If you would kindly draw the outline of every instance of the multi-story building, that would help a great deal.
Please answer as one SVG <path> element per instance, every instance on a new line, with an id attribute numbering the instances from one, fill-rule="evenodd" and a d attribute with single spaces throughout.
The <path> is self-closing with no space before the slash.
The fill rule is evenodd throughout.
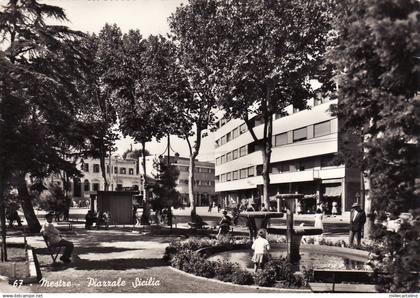
<path id="1" fill-rule="evenodd" d="M 215 169 L 214 163 L 195 160 L 194 177 L 194 196 L 196 199 L 197 206 L 207 206 L 213 201 L 217 202 L 217 198 L 215 195 Z M 177 155 L 169 157 L 171 164 L 176 166 L 180 173 L 177 181 L 177 185 L 176 189 L 180 192 L 185 206 L 189 205 L 189 192 L 188 188 L 189 166 L 189 158 L 181 157 Z M 146 167 L 147 175 L 153 177 L 157 175 L 157 170 L 154 164 L 158 160 L 156 156 L 146 156 Z"/>
<path id="2" fill-rule="evenodd" d="M 356 169 L 348 168 L 344 165 L 334 165 L 334 158 L 339 150 L 339 120 L 330 114 L 328 110 L 333 101 L 320 102 L 312 100 L 307 103 L 312 106 L 310 110 L 297 111 L 291 107 L 287 108 L 288 116 L 275 115 L 273 122 L 273 144 L 270 168 L 270 183 L 269 190 L 270 202 L 276 202 L 277 194 L 296 193 L 305 195 L 300 201 L 304 213 L 314 212 L 316 204 L 322 202 L 330 211 L 333 201 L 338 202 L 338 207 L 341 212 L 349 211 L 360 190 L 360 172 Z M 246 200 L 257 204 L 261 203 L 263 181 L 262 174 L 263 156 L 258 143 L 254 141 L 243 120 L 235 119 L 227 122 L 222 119 L 215 134 L 216 146 L 215 154 L 216 158 L 216 191 L 224 204 L 237 203 Z M 263 132 L 263 121 L 258 116 L 252 119 L 257 138 L 262 138 Z"/>
<path id="3" fill-rule="evenodd" d="M 117 156 L 114 156 L 105 160 L 105 164 L 106 174 L 109 186 L 109 190 L 143 190 L 143 177 L 140 175 L 138 165 L 138 160 L 131 157 L 129 153 L 126 159 L 123 159 Z M 100 167 L 100 163 L 99 159 L 95 159 L 87 158 L 80 162 L 80 169 L 84 177 L 80 178 L 74 178 L 71 184 L 72 195 L 76 200 L 79 198 L 89 198 L 91 194 L 104 189 L 104 181 Z"/>

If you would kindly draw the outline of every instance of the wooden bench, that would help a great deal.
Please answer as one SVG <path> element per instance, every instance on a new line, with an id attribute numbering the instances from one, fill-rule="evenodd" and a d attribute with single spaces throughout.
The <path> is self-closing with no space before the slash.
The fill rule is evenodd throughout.
<path id="1" fill-rule="evenodd" d="M 369 270 L 359 270 L 337 269 L 316 269 L 312 272 L 314 272 L 314 281 L 317 282 L 333 283 L 350 282 L 366 283 L 368 284 L 373 283 L 373 271 Z"/>
<path id="2" fill-rule="evenodd" d="M 45 234 L 41 234 L 44 240 L 48 250 L 50 254 L 53 261 L 53 264 L 57 264 L 57 262 L 56 260 L 61 251 L 62 248 L 64 248 L 64 246 L 56 245 L 53 244 L 51 245 L 48 239 L 49 238 L 44 235 Z"/>
<path id="3" fill-rule="evenodd" d="M 329 269 L 315 269 L 314 272 L 314 282 L 308 284 L 313 292 L 334 292 L 345 293 L 349 292 L 362 293 L 372 293 L 377 292 L 374 284 L 373 284 L 373 271 L 369 270 L 365 270 Z M 349 282 L 357 282 L 354 284 L 349 284 Z"/>
<path id="4" fill-rule="evenodd" d="M 317 293 L 377 293 L 376 286 L 373 284 L 347 284 L 339 283 L 341 284 L 329 283 L 322 283 L 312 282 L 314 283 L 309 283 L 310 288 L 312 292 Z"/>
<path id="5" fill-rule="evenodd" d="M 55 222 L 57 226 L 67 226 L 69 231 L 73 230 L 73 227 L 71 222 L 69 221 L 57 221 Z"/>
<path id="6" fill-rule="evenodd" d="M 209 225 L 205 222 L 188 222 L 188 224 L 191 228 L 192 229 L 203 229 L 204 226 L 208 226 Z"/>

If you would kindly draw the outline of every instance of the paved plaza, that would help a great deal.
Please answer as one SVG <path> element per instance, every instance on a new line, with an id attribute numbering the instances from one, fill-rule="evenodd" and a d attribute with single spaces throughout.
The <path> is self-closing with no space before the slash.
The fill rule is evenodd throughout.
<path id="1" fill-rule="evenodd" d="M 157 292 L 173 293 L 180 292 L 265 292 L 282 291 L 277 289 L 259 289 L 254 286 L 239 286 L 193 276 L 171 268 L 162 258 L 166 247 L 172 240 L 185 238 L 189 231 L 188 222 L 189 209 L 179 210 L 174 211 L 177 221 L 177 229 L 171 232 L 168 228 L 162 230 L 158 233 L 146 234 L 138 230 L 133 230 L 133 225 L 112 227 L 108 230 L 85 230 L 83 220 L 87 208 L 71 208 L 70 217 L 73 223 L 73 230 L 68 230 L 66 226 L 59 226 L 63 233 L 63 237 L 75 243 L 75 249 L 73 255 L 73 262 L 68 265 L 60 264 L 53 267 L 51 257 L 41 236 L 27 236 L 28 244 L 35 248 L 42 273 L 43 280 L 40 284 L 23 286 L 17 289 L 7 284 L 6 280 L 0 281 L 0 291 L 5 292 L 34 292 L 49 293 L 56 292 L 77 293 L 81 291 L 86 292 Z M 215 211 L 209 213 L 206 207 L 199 207 L 196 212 L 209 221 L 217 221 L 222 214 Z M 325 221 L 333 227 L 345 224 L 346 219 L 341 217 L 331 217 Z M 326 233 L 325 238 L 330 239 L 347 239 L 346 230 L 338 233 Z M 296 222 L 304 222 L 312 226 L 313 216 L 307 215 L 297 216 Z M 245 237 L 248 229 L 243 225 L 233 226 L 236 233 Z M 9 242 L 22 242 L 22 237 L 13 237 L 8 237 Z M 44 211 L 36 211 L 42 225 L 44 221 Z"/>

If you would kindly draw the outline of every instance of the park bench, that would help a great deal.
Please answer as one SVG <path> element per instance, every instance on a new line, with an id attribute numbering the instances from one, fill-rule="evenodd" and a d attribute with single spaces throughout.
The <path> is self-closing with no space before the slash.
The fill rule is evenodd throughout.
<path id="1" fill-rule="evenodd" d="M 315 269 L 314 272 L 314 282 L 308 284 L 313 292 L 337 292 L 344 293 L 348 292 L 363 293 L 368 293 L 377 292 L 374 284 L 370 284 L 373 280 L 373 271 L 369 270 L 351 270 L 341 269 L 343 270 L 335 269 L 337 270 L 329 269 Z M 349 284 L 349 282 L 356 283 L 358 284 Z"/>
<path id="2" fill-rule="evenodd" d="M 64 248 L 64 246 L 52 244 L 51 245 L 48 239 L 45 235 L 41 233 L 42 236 L 53 261 L 53 264 L 57 264 L 56 260 L 61 251 L 62 248 Z"/>
<path id="3" fill-rule="evenodd" d="M 310 288 L 312 292 L 317 293 L 374 293 L 378 292 L 375 285 L 373 284 L 349 284 L 337 283 L 339 284 L 333 283 L 323 283 L 311 282 L 313 283 L 309 283 Z"/>
<path id="4" fill-rule="evenodd" d="M 188 224 L 191 228 L 192 229 L 202 229 L 205 227 L 203 226 L 207 226 L 209 225 L 205 222 L 188 222 Z"/>
<path id="5" fill-rule="evenodd" d="M 73 227 L 71 222 L 69 221 L 57 221 L 55 222 L 58 228 L 60 226 L 65 226 L 67 227 L 69 231 L 73 230 Z"/>

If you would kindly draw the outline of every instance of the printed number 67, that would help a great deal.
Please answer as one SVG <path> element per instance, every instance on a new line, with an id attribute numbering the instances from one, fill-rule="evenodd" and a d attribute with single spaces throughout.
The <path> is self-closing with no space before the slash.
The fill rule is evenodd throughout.
<path id="1" fill-rule="evenodd" d="M 13 287 L 18 287 L 22 286 L 23 282 L 23 280 L 15 280 L 13 283 Z"/>

